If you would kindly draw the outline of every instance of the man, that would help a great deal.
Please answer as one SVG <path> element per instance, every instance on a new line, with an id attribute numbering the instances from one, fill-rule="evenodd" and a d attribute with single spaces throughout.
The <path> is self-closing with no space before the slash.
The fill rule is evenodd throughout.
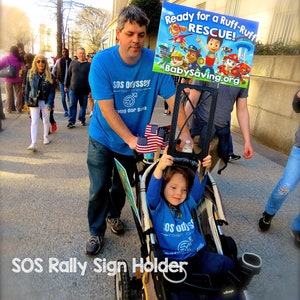
<path id="1" fill-rule="evenodd" d="M 62 51 L 62 57 L 56 61 L 56 62 L 53 68 L 52 73 L 58 81 L 62 100 L 62 104 L 64 109 L 64 116 L 68 118 L 68 110 L 70 98 L 69 96 L 69 92 L 65 92 L 64 87 L 65 89 L 65 83 L 67 76 L 68 68 L 72 60 L 69 57 L 69 51 L 67 48 L 63 48 Z M 67 97 L 67 103 L 66 100 L 66 95 Z"/>
<path id="2" fill-rule="evenodd" d="M 68 123 L 67 127 L 70 129 L 75 127 L 77 112 L 77 108 L 78 100 L 80 105 L 80 109 L 78 117 L 81 126 L 86 126 L 86 110 L 88 97 L 90 93 L 90 86 L 88 80 L 89 73 L 90 69 L 90 63 L 86 59 L 85 49 L 80 46 L 77 50 L 78 59 L 73 61 L 70 64 L 64 89 L 66 93 L 69 91 L 70 101 Z"/>
<path id="3" fill-rule="evenodd" d="M 237 117 L 244 140 L 244 151 L 243 158 L 250 159 L 253 155 L 253 149 L 251 144 L 250 131 L 249 115 L 247 103 L 248 89 L 224 85 L 222 84 L 218 87 L 217 83 L 205 83 L 202 81 L 195 80 L 194 85 L 218 88 L 218 95 L 214 121 L 213 133 L 210 151 L 212 158 L 212 163 L 211 170 L 215 167 L 220 158 L 221 158 L 219 173 L 226 167 L 229 160 L 230 140 L 230 125 L 231 113 L 235 103 Z M 197 154 L 201 151 L 209 117 L 211 102 L 211 97 L 205 90 L 201 96 L 201 92 L 195 89 L 191 89 L 189 97 L 194 107 L 195 107 L 200 99 L 200 100 L 197 110 L 198 118 L 194 118 L 190 126 L 194 142 L 194 150 Z M 189 101 L 185 107 L 187 117 L 191 114 L 192 108 Z"/>
<path id="4" fill-rule="evenodd" d="M 92 255 L 98 254 L 103 245 L 103 240 L 106 229 L 106 216 L 112 231 L 117 234 L 124 232 L 124 224 L 120 219 L 121 211 L 125 203 L 125 193 L 113 159 L 118 159 L 126 169 L 130 178 L 133 173 L 134 165 L 133 151 L 137 145 L 138 136 L 144 136 L 146 125 L 150 122 L 158 95 L 162 96 L 167 102 L 172 113 L 175 99 L 175 87 L 171 76 L 164 74 L 152 72 L 152 67 L 154 59 L 154 52 L 144 47 L 147 28 L 149 21 L 144 12 L 135 6 L 123 7 L 118 17 L 116 34 L 117 34 L 118 45 L 99 52 L 94 56 L 91 66 L 89 80 L 95 105 L 89 128 L 89 141 L 87 162 L 90 181 L 88 212 L 88 218 L 90 237 L 86 244 L 86 253 Z M 185 127 L 181 136 L 183 146 L 187 139 L 191 138 L 187 127 Z M 182 126 L 185 120 L 185 114 L 183 108 L 179 111 L 178 124 Z"/>
<path id="5" fill-rule="evenodd" d="M 22 59 L 25 64 L 25 55 L 26 53 L 24 49 L 24 44 L 20 42 L 16 45 L 18 49 L 18 53 L 19 52 L 21 59 L 22 57 Z"/>

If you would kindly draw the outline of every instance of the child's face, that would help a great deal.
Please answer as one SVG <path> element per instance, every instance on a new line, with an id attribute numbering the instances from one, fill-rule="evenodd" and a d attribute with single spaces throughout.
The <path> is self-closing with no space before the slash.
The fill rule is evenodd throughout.
<path id="1" fill-rule="evenodd" d="M 188 191 L 187 187 L 187 183 L 185 179 L 182 174 L 178 173 L 175 173 L 171 178 L 169 182 L 166 185 L 164 191 L 164 195 L 166 200 L 171 204 L 175 206 L 179 205 L 180 204 L 186 200 L 187 196 L 187 191 Z"/>

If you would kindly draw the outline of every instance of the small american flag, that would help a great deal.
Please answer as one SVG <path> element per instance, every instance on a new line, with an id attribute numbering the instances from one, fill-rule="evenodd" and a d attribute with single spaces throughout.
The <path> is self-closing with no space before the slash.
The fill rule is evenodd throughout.
<path id="1" fill-rule="evenodd" d="M 156 135 L 157 135 L 158 127 L 159 129 L 158 125 L 150 124 L 148 124 L 146 125 L 145 136 Z"/>
<path id="2" fill-rule="evenodd" d="M 163 150 L 167 145 L 169 140 L 170 130 L 170 126 L 158 127 L 158 125 L 150 124 L 149 123 L 146 127 L 145 135 L 144 137 L 140 137 L 139 136 L 137 145 L 136 150 L 139 153 L 146 153 L 155 152 L 158 148 L 159 147 Z"/>
<path id="3" fill-rule="evenodd" d="M 139 153 L 147 153 L 154 152 L 156 151 L 158 146 L 155 140 L 154 141 L 152 140 L 151 142 L 151 138 L 149 141 L 148 137 L 138 137 L 138 140 L 137 145 L 135 150 Z"/>

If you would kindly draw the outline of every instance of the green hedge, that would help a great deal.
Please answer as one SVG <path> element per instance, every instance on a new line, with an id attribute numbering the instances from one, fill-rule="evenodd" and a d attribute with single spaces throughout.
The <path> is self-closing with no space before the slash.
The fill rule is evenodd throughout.
<path id="1" fill-rule="evenodd" d="M 300 43 L 296 43 L 288 45 L 284 45 L 284 43 L 282 42 L 276 42 L 273 44 L 264 44 L 260 42 L 257 42 L 254 54 L 259 55 L 300 55 Z"/>

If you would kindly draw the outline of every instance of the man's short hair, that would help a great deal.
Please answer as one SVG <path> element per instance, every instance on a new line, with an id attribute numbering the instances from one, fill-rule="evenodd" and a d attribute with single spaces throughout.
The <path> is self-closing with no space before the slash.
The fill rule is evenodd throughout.
<path id="1" fill-rule="evenodd" d="M 137 23 L 140 27 L 145 26 L 147 30 L 149 24 L 149 20 L 145 13 L 139 8 L 135 6 L 127 6 L 122 9 L 119 14 L 117 22 L 117 28 L 121 31 L 123 30 L 126 22 L 128 21 L 132 24 L 133 23 Z"/>

